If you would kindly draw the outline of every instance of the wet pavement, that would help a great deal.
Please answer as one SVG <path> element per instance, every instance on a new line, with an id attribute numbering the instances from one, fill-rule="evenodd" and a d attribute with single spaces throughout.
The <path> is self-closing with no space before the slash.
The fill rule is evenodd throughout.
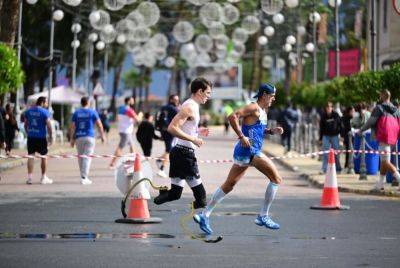
<path id="1" fill-rule="evenodd" d="M 351 207 L 349 211 L 315 211 L 308 208 L 319 201 L 321 190 L 312 187 L 296 173 L 279 166 L 284 182 L 271 209 L 272 217 L 282 225 L 280 230 L 274 231 L 254 225 L 254 218 L 260 208 L 267 182 L 256 170 L 251 169 L 237 186 L 213 212 L 211 223 L 216 236 L 223 235 L 223 240 L 217 243 L 207 243 L 194 239 L 182 229 L 180 219 L 190 213 L 191 190 L 186 188 L 181 200 L 157 207 L 149 200 L 150 216 L 163 218 L 163 223 L 144 225 L 115 224 L 115 219 L 121 218 L 120 205 L 122 197 L 114 186 L 113 172 L 104 166 L 104 160 L 96 159 L 93 163 L 92 175 L 93 185 L 86 187 L 79 184 L 77 178 L 76 161 L 66 159 L 61 163 L 53 159 L 49 174 L 55 181 L 55 185 L 24 185 L 25 167 L 7 171 L 2 174 L 3 179 L 0 184 L 0 267 L 111 267 L 311 267 L 398 267 L 400 239 L 400 201 L 392 198 L 344 193 L 340 195 L 342 203 Z M 198 159 L 223 159 L 230 158 L 234 137 L 223 137 L 216 130 L 204 147 L 200 149 Z M 200 171 L 209 196 L 223 182 L 231 164 L 200 164 Z M 191 220 L 185 226 L 196 235 L 202 234 Z M 113 146 L 98 145 L 98 153 L 107 153 L 113 150 Z M 170 185 L 167 179 L 156 178 L 155 183 Z M 155 143 L 155 156 L 162 151 L 161 143 Z"/>

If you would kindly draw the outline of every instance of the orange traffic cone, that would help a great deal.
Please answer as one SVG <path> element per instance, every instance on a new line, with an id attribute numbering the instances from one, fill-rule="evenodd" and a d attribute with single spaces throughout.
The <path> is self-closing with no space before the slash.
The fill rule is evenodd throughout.
<path id="1" fill-rule="evenodd" d="M 119 223 L 158 223 L 162 222 L 162 218 L 155 218 L 150 217 L 148 206 L 147 199 L 151 199 L 148 191 L 144 185 L 144 181 L 137 186 L 138 190 L 130 197 L 129 202 L 130 202 L 129 207 L 127 218 L 118 219 L 114 222 Z M 134 180 L 138 181 L 143 178 L 141 170 L 141 164 L 140 155 L 136 154 L 134 165 Z"/>
<path id="2" fill-rule="evenodd" d="M 311 209 L 330 210 L 347 210 L 351 207 L 347 206 L 341 205 L 339 197 L 336 172 L 334 150 L 330 148 L 329 155 L 328 166 L 322 195 L 320 205 L 311 206 Z"/>

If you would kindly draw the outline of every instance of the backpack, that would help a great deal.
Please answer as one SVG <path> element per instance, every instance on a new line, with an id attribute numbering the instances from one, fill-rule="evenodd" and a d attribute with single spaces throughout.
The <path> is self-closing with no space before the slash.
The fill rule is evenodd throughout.
<path id="1" fill-rule="evenodd" d="M 161 108 L 161 110 L 157 113 L 155 123 L 155 129 L 159 131 L 166 131 L 168 127 L 168 123 L 167 120 L 168 120 L 167 116 L 167 112 L 165 109 Z"/>
<path id="2" fill-rule="evenodd" d="M 384 113 L 378 120 L 376 126 L 376 137 L 377 141 L 391 145 L 395 145 L 397 142 L 398 137 L 399 139 L 400 129 L 400 119 L 394 116 L 387 113 Z"/>

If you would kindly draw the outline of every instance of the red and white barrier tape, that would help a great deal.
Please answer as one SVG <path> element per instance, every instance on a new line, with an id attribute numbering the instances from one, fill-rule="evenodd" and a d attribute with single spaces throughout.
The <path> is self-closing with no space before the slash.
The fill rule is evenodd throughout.
<path id="1" fill-rule="evenodd" d="M 88 155 L 68 154 L 60 154 L 56 155 L 0 155 L 0 159 L 21 159 L 25 158 L 40 159 L 44 158 L 51 159 L 64 159 L 87 158 L 115 158 L 115 155 L 105 154 L 92 154 Z M 303 154 L 299 154 L 282 156 L 270 157 L 270 159 L 284 159 L 299 158 L 310 157 L 319 155 L 328 154 L 329 150 L 325 151 L 321 151 Z M 400 155 L 400 152 L 393 152 L 389 153 L 385 151 L 371 150 L 335 150 L 335 153 L 360 153 L 364 152 L 366 154 L 376 154 L 383 155 L 387 154 L 396 155 Z M 212 164 L 228 163 L 232 163 L 234 161 L 231 159 L 224 159 L 218 160 L 199 160 L 199 163 Z M 141 156 L 148 160 L 164 160 L 163 158 L 151 157 L 147 157 Z M 127 157 L 134 158 L 136 154 L 126 154 L 119 157 Z"/>

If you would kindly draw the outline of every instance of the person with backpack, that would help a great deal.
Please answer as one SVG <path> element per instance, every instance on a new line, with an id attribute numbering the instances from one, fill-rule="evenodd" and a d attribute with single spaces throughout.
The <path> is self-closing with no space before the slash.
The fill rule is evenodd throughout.
<path id="1" fill-rule="evenodd" d="M 374 188 L 376 190 L 384 190 L 384 182 L 387 172 L 391 172 L 393 176 L 392 186 L 399 186 L 400 175 L 395 166 L 390 162 L 391 150 L 391 146 L 397 145 L 396 144 L 400 134 L 400 110 L 390 102 L 391 93 L 387 90 L 382 90 L 380 94 L 380 103 L 376 105 L 369 119 L 356 134 L 360 135 L 365 131 L 371 128 L 372 130 L 372 136 L 374 136 L 379 143 L 379 151 L 384 151 L 387 153 L 380 156 L 380 177 Z"/>
<path id="2" fill-rule="evenodd" d="M 159 169 L 157 174 L 162 177 L 166 178 L 167 174 L 165 173 L 164 168 L 169 159 L 169 154 L 171 150 L 174 137 L 167 131 L 169 125 L 172 120 L 178 112 L 178 107 L 180 102 L 177 94 L 170 95 L 168 101 L 168 105 L 162 106 L 157 116 L 155 127 L 160 133 L 163 140 L 165 144 L 165 153 L 159 158 L 162 158 L 155 161 Z"/>

